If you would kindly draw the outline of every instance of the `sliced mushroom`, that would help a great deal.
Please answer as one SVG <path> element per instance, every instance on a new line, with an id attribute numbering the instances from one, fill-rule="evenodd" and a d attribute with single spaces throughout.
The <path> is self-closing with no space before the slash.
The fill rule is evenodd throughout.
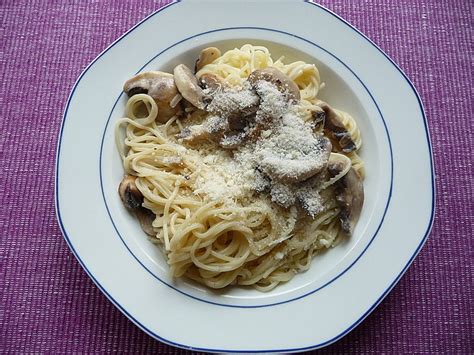
<path id="1" fill-rule="evenodd" d="M 143 195 L 138 189 L 135 183 L 137 177 L 129 175 L 126 175 L 121 182 L 119 186 L 119 194 L 123 203 L 126 208 L 130 210 L 134 210 L 142 206 L 143 200 Z"/>
<path id="2" fill-rule="evenodd" d="M 342 154 L 332 152 L 330 155 L 327 166 L 327 170 L 318 175 L 320 180 L 318 184 L 320 186 L 320 190 L 323 190 L 332 185 L 340 179 L 351 169 L 352 165 L 351 159 Z"/>
<path id="3" fill-rule="evenodd" d="M 321 135 L 314 138 L 314 143 L 309 151 L 305 151 L 298 141 L 292 142 L 286 141 L 282 149 L 265 149 L 260 164 L 262 169 L 271 179 L 285 183 L 295 183 L 303 181 L 315 175 L 326 167 L 332 148 L 330 141 L 325 137 Z M 293 150 L 298 151 L 298 157 L 292 158 Z"/>
<path id="4" fill-rule="evenodd" d="M 312 218 L 314 218 L 320 213 L 324 211 L 324 206 L 320 195 L 318 190 L 316 186 L 310 186 L 309 184 L 306 184 L 297 190 L 296 195 L 299 205 L 303 211 Z"/>
<path id="5" fill-rule="evenodd" d="M 333 141 L 333 143 L 337 143 L 337 146 L 342 152 L 347 153 L 351 152 L 357 149 L 357 147 L 346 127 L 345 127 L 341 118 L 334 109 L 324 102 L 319 99 L 316 104 L 318 106 L 325 112 L 325 117 L 324 128 L 325 132 Z"/>
<path id="6" fill-rule="evenodd" d="M 248 78 L 248 80 L 254 88 L 259 81 L 267 81 L 273 84 L 283 93 L 287 93 L 289 99 L 298 100 L 300 99 L 300 92 L 298 86 L 287 76 L 279 70 L 272 67 L 268 67 L 264 69 L 259 69 L 252 72 Z"/>
<path id="7" fill-rule="evenodd" d="M 207 140 L 211 137 L 210 133 L 207 128 L 204 124 L 199 124 L 197 125 L 193 125 L 185 128 L 178 134 L 176 136 L 177 139 L 187 143 L 193 144 Z"/>
<path id="8" fill-rule="evenodd" d="M 223 138 L 225 134 L 231 131 L 229 127 L 227 119 L 214 115 L 209 115 L 203 123 L 189 126 L 184 128 L 176 137 L 184 142 L 192 144 L 198 143 L 207 140 L 211 140 L 217 143 Z"/>
<path id="9" fill-rule="evenodd" d="M 225 85 L 220 78 L 215 75 L 211 73 L 206 73 L 202 75 L 201 75 L 198 81 L 200 85 L 206 92 L 207 96 L 211 96 L 216 92 L 221 89 L 225 89 Z"/>
<path id="10" fill-rule="evenodd" d="M 255 114 L 259 108 L 260 100 L 259 96 L 250 88 L 242 88 L 240 89 L 228 89 L 215 92 L 211 101 L 206 108 L 207 111 L 225 118 L 233 117 L 242 118 L 250 116 Z"/>
<path id="11" fill-rule="evenodd" d="M 350 158 L 342 154 L 336 153 L 331 153 L 328 162 L 328 171 L 332 179 L 338 179 L 345 175 L 350 169 L 352 164 Z"/>
<path id="12" fill-rule="evenodd" d="M 129 97 L 142 93 L 147 94 L 153 98 L 157 104 L 158 108 L 158 113 L 157 120 L 163 123 L 181 111 L 177 102 L 176 97 L 180 97 L 174 81 L 172 74 L 156 71 L 151 71 L 138 74 L 125 82 L 123 90 Z"/>
<path id="13" fill-rule="evenodd" d="M 336 182 L 336 191 L 335 189 L 336 200 L 341 209 L 339 216 L 342 230 L 348 234 L 351 235 L 358 220 L 360 215 L 364 199 L 364 193 L 362 181 L 360 177 L 352 167 L 345 176 Z"/>
<path id="14" fill-rule="evenodd" d="M 119 186 L 118 191 L 121 199 L 125 207 L 136 215 L 139 220 L 141 226 L 145 233 L 151 236 L 156 236 L 156 233 L 153 228 L 152 223 L 155 218 L 155 216 L 152 211 L 142 206 L 144 198 L 142 194 L 138 189 L 136 185 L 136 176 L 126 175 L 123 179 Z"/>
<path id="15" fill-rule="evenodd" d="M 325 209 L 324 200 L 320 195 L 319 190 L 319 174 L 305 181 L 292 184 L 280 183 L 276 181 L 271 181 L 270 194 L 272 201 L 283 207 L 287 208 L 295 204 L 307 215 L 312 218 L 314 218 Z"/>
<path id="16" fill-rule="evenodd" d="M 180 64 L 174 68 L 174 80 L 179 92 L 186 100 L 199 109 L 205 109 L 205 104 L 203 99 L 204 97 L 204 93 L 202 89 L 199 85 L 197 79 L 189 68 L 185 64 Z"/>
<path id="17" fill-rule="evenodd" d="M 314 106 L 316 107 L 311 108 L 311 116 L 313 120 L 314 128 L 315 131 L 321 131 L 324 127 L 325 126 L 326 114 L 324 110 L 320 107 L 318 106 Z"/>
<path id="18" fill-rule="evenodd" d="M 221 56 L 221 53 L 219 49 L 215 47 L 209 47 L 202 50 L 195 64 L 195 72 L 197 72 L 201 69 L 206 65 L 211 63 L 216 59 Z"/>
<path id="19" fill-rule="evenodd" d="M 247 117 L 243 117 L 239 115 L 233 115 L 235 116 L 230 116 L 228 119 L 228 123 L 229 129 L 233 130 L 240 131 L 244 130 L 249 125 L 249 121 Z"/>
<path id="20" fill-rule="evenodd" d="M 144 232 L 148 235 L 154 237 L 158 234 L 156 232 L 154 229 L 152 224 L 156 217 L 154 213 L 150 210 L 146 208 L 142 207 L 134 211 L 137 217 Z"/>

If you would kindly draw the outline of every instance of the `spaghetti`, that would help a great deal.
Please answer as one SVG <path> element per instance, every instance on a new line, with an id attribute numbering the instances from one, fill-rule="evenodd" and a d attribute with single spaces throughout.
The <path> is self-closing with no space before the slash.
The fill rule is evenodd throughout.
<path id="1" fill-rule="evenodd" d="M 268 291 L 310 267 L 313 255 L 335 245 L 341 236 L 351 233 L 362 204 L 359 197 L 358 206 L 347 206 L 347 200 L 340 200 L 349 193 L 360 193 L 364 167 L 363 162 L 357 153 L 361 145 L 360 134 L 355 121 L 349 114 L 322 106 L 317 97 L 321 84 L 317 66 L 300 61 L 284 64 L 284 57 L 274 61 L 266 47 L 248 45 L 228 51 L 203 66 L 195 75 L 200 84 L 210 74 L 219 84 L 217 88 L 205 87 L 202 91 L 208 108 L 219 107 L 219 113 L 198 109 L 189 103 L 189 92 L 179 87 L 168 103 L 173 113 L 166 121 L 157 119 L 162 104 L 151 93 L 158 85 L 151 74 L 145 81 L 141 75 L 140 86 L 133 87 L 133 77 L 124 88 L 130 96 L 125 109 L 126 117 L 117 121 L 115 138 L 126 174 L 134 177 L 133 183 L 141 196 L 139 207 L 152 211 L 150 240 L 162 246 L 173 277 L 186 277 L 212 288 L 223 288 L 229 285 L 250 285 L 261 291 Z M 247 83 L 252 73 L 274 67 L 298 87 L 299 99 L 289 100 L 288 91 L 262 80 L 251 86 Z M 339 131 L 331 136 L 328 132 L 329 123 L 316 124 L 315 116 L 327 120 L 337 120 Z M 228 128 L 235 118 L 243 128 Z M 351 143 L 349 152 L 342 138 L 343 134 Z M 241 110 L 235 116 L 235 106 Z M 298 165 L 302 158 L 307 164 Z M 351 195 L 353 202 L 358 196 Z"/>

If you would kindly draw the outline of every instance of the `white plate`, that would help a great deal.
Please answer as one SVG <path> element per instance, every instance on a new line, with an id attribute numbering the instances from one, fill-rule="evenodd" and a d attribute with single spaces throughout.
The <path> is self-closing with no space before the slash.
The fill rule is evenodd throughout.
<path id="1" fill-rule="evenodd" d="M 336 15 L 317 5 L 306 2 L 237 2 L 185 1 L 164 7 L 141 22 L 101 53 L 81 75 L 74 86 L 66 107 L 58 145 L 56 175 L 56 203 L 58 219 L 67 243 L 88 274 L 113 303 L 137 325 L 156 339 L 175 346 L 208 351 L 296 351 L 323 347 L 341 338 L 361 322 L 391 290 L 419 251 L 430 230 L 434 212 L 434 180 L 431 149 L 422 104 L 412 84 L 392 60 L 362 34 Z M 190 282 L 171 280 L 162 253 L 149 242 L 133 217 L 123 207 L 116 192 L 123 170 L 113 140 L 113 123 L 123 114 L 126 98 L 121 93 L 123 82 L 137 72 L 150 69 L 171 70 L 178 63 L 192 64 L 199 50 L 211 44 L 224 50 L 247 43 L 267 45 L 275 58 L 284 55 L 289 60 L 300 59 L 317 64 L 326 86 L 320 96 L 333 105 L 354 115 L 361 129 L 363 140 L 362 156 L 366 163 L 367 177 L 364 183 L 366 198 L 360 220 L 352 237 L 337 247 L 315 258 L 311 269 L 268 293 L 238 288 L 216 293 Z"/>

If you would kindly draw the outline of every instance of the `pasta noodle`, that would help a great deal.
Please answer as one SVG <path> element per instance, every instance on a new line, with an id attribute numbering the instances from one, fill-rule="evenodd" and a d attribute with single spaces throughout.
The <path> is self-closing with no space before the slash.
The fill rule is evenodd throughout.
<path id="1" fill-rule="evenodd" d="M 160 108 L 149 94 L 141 93 L 130 96 L 125 109 L 126 117 L 117 121 L 115 133 L 116 143 L 122 159 L 125 173 L 136 177 L 135 185 L 143 197 L 142 206 L 153 213 L 151 240 L 163 247 L 173 277 L 186 277 L 212 288 L 221 288 L 231 285 L 251 286 L 262 291 L 268 291 L 310 267 L 312 257 L 320 251 L 334 246 L 342 234 L 340 218 L 341 207 L 334 198 L 337 184 L 352 168 L 362 177 L 364 173 L 364 165 L 357 152 L 361 146 L 361 137 L 355 121 L 349 114 L 336 110 L 356 147 L 352 152 L 332 152 L 329 159 L 338 159 L 346 164 L 344 169 L 321 184 L 320 196 L 325 208 L 314 216 L 306 215 L 295 205 L 285 207 L 274 202 L 269 194 L 256 192 L 236 177 L 234 161 L 238 155 L 206 141 L 196 146 L 185 145 L 178 137 L 190 125 L 202 123 L 209 115 L 201 110 L 184 110 L 185 119 L 177 113 L 165 123 L 155 121 Z M 196 78 L 212 73 L 230 87 L 242 87 L 253 71 L 270 67 L 278 69 L 296 84 L 300 92 L 300 101 L 296 107 L 303 121 L 310 121 L 309 111 L 316 106 L 318 92 L 321 87 L 319 72 L 315 65 L 300 61 L 284 64 L 284 57 L 274 61 L 266 47 L 248 45 L 228 51 L 198 71 Z M 179 92 L 171 101 L 174 107 L 183 99 Z"/>

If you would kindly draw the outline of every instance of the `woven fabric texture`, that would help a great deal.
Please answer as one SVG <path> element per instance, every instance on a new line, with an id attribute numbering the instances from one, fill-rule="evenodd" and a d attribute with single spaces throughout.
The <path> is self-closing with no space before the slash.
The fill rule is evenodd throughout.
<path id="1" fill-rule="evenodd" d="M 56 220 L 54 206 L 54 174 L 55 152 L 63 110 L 74 81 L 89 62 L 116 38 L 145 16 L 164 5 L 165 1 L 126 0 L 120 1 L 25 1 L 1 0 L 0 5 L 0 220 L 0 352 L 21 353 L 92 353 L 103 352 L 176 354 L 185 352 L 154 340 L 136 327 L 112 305 L 87 276 L 66 246 Z M 399 64 L 418 89 L 425 106 L 433 147 L 436 172 L 437 208 L 433 230 L 423 250 L 394 290 L 368 318 L 345 338 L 321 351 L 328 354 L 433 353 L 463 354 L 474 353 L 473 335 L 473 190 L 473 107 L 472 103 L 473 29 L 473 2 L 466 0 L 449 1 L 325 0 L 319 2 L 343 17 L 368 36 Z"/>

